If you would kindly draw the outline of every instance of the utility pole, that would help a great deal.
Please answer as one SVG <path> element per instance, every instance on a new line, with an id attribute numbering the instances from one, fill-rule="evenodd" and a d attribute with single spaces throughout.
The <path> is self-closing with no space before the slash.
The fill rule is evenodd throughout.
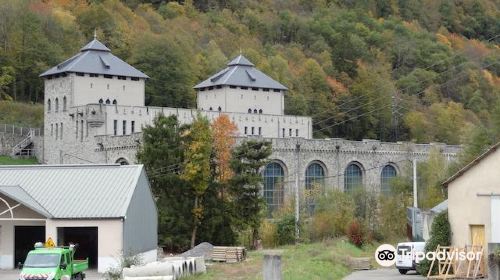
<path id="1" fill-rule="evenodd" d="M 295 184 L 295 224 L 296 238 L 296 242 L 298 241 L 300 232 L 299 231 L 300 212 L 299 205 L 300 207 L 299 200 L 299 180 L 300 160 L 300 155 L 299 157 L 300 149 L 300 144 L 296 143 L 296 163 Z"/>
<path id="2" fill-rule="evenodd" d="M 412 237 L 413 241 L 415 241 L 416 233 L 416 221 L 415 223 L 416 217 L 416 213 L 418 205 L 417 192 L 417 161 L 415 157 L 413 159 L 413 200 L 412 219 Z"/>

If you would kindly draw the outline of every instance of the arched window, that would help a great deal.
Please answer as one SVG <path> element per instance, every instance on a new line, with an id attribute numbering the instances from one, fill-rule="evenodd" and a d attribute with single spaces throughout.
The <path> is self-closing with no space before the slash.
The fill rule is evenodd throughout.
<path id="1" fill-rule="evenodd" d="M 259 114 L 262 114 L 263 112 L 263 110 L 261 108 L 259 111 Z"/>
<path id="2" fill-rule="evenodd" d="M 211 107 L 209 107 L 209 111 L 212 111 L 214 109 Z"/>
<path id="3" fill-rule="evenodd" d="M 363 176 L 361 167 L 357 164 L 356 163 L 353 163 L 349 164 L 344 173 L 344 190 L 347 192 L 351 192 L 355 189 L 359 187 L 362 187 L 363 183 Z"/>
<path id="4" fill-rule="evenodd" d="M 313 162 L 307 167 L 305 175 L 305 190 L 306 188 L 305 198 L 306 206 L 310 214 L 314 213 L 315 203 L 315 198 L 324 191 L 325 177 L 325 172 L 323 166 L 317 162 Z"/>
<path id="5" fill-rule="evenodd" d="M 219 105 L 218 110 L 220 113 L 222 110 L 222 109 Z"/>
<path id="6" fill-rule="evenodd" d="M 254 109 L 253 112 L 255 114 L 257 114 L 257 109 Z"/>
<path id="7" fill-rule="evenodd" d="M 101 99 L 100 98 L 98 102 L 100 103 L 98 104 L 103 104 L 103 102 L 104 102 L 102 98 Z"/>
<path id="8" fill-rule="evenodd" d="M 395 167 L 389 164 L 383 167 L 381 174 L 381 193 L 385 195 L 390 194 L 391 190 L 391 180 L 397 176 L 397 171 Z"/>
<path id="9" fill-rule="evenodd" d="M 67 109 L 67 99 L 65 95 L 63 98 L 63 111 L 66 111 Z"/>
<path id="10" fill-rule="evenodd" d="M 52 100 L 48 99 L 47 106 L 47 111 L 50 112 L 51 110 L 51 101 Z"/>
<path id="11" fill-rule="evenodd" d="M 110 100 L 108 98 L 105 103 L 109 105 L 110 104 Z"/>
<path id="12" fill-rule="evenodd" d="M 114 105 L 118 104 L 117 103 L 116 99 L 114 99 L 112 103 Z"/>
<path id="13" fill-rule="evenodd" d="M 284 173 L 284 169 L 279 163 L 275 162 L 270 162 L 265 168 L 263 175 L 264 179 L 264 183 L 263 190 L 264 198 L 267 204 L 269 213 L 271 213 L 275 210 L 279 208 L 283 203 L 283 195 Z"/>
<path id="14" fill-rule="evenodd" d="M 249 107 L 248 112 L 248 113 L 252 113 L 252 111 Z"/>
<path id="15" fill-rule="evenodd" d="M 122 165 L 129 165 L 129 162 L 124 158 L 120 158 L 116 160 L 115 163 Z"/>
<path id="16" fill-rule="evenodd" d="M 59 102 L 57 97 L 55 100 L 55 112 L 58 112 L 59 108 Z"/>

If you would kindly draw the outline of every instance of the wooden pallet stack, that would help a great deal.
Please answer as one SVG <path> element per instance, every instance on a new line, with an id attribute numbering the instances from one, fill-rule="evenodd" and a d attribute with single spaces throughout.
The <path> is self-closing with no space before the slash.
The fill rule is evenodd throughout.
<path id="1" fill-rule="evenodd" d="M 484 251 L 482 246 L 476 245 L 469 245 L 463 248 L 444 246 L 438 246 L 434 254 L 443 253 L 450 253 L 454 252 L 454 254 L 471 252 L 480 257 L 473 260 L 462 260 L 454 258 L 447 258 L 444 260 L 434 260 L 431 262 L 431 266 L 427 275 L 427 279 L 432 280 L 464 279 L 478 279 L 487 277 L 484 266 L 485 262 L 483 257 Z M 438 275 L 431 275 L 434 268 L 437 268 Z"/>
<path id="2" fill-rule="evenodd" d="M 245 247 L 233 247 L 219 246 L 215 246 L 213 247 L 212 256 L 212 261 L 215 261 L 231 263 L 235 263 L 243 261 L 246 259 L 246 251 Z"/>

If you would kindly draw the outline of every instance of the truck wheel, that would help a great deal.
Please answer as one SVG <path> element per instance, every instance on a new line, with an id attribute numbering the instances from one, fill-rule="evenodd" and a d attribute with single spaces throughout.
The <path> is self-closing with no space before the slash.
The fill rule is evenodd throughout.
<path id="1" fill-rule="evenodd" d="M 406 269 L 399 269 L 399 273 L 403 275 L 404 275 L 409 271 Z"/>
<path id="2" fill-rule="evenodd" d="M 81 273 L 79 273 L 75 275 L 73 279 L 76 280 L 81 280 L 85 279 L 83 278 Z"/>

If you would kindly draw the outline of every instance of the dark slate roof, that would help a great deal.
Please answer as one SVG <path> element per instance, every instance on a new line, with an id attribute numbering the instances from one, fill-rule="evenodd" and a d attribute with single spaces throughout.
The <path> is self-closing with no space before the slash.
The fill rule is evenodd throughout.
<path id="1" fill-rule="evenodd" d="M 227 67 L 194 87 L 196 89 L 204 88 L 212 86 L 224 85 L 249 87 L 264 88 L 284 90 L 288 90 L 285 86 L 273 79 L 256 68 L 255 65 L 242 55 L 240 55 L 227 64 Z"/>
<path id="2" fill-rule="evenodd" d="M 63 73 L 74 72 L 111 75 L 141 78 L 149 78 L 146 74 L 136 69 L 111 53 L 110 49 L 96 39 L 94 39 L 82 48 L 79 53 L 56 66 L 46 71 L 40 75 L 41 77 Z"/>

